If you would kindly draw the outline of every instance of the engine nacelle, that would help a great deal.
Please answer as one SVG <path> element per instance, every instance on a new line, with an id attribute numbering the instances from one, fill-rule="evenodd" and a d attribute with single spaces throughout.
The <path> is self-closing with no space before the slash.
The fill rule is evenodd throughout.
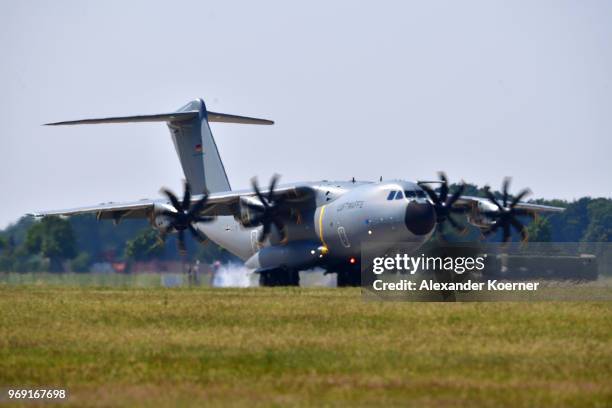
<path id="1" fill-rule="evenodd" d="M 243 226 L 248 227 L 253 226 L 251 221 L 258 211 L 258 208 L 263 206 L 261 202 L 257 198 L 249 196 L 242 196 L 239 201 L 240 215 L 240 219 L 238 220 Z"/>
<path id="2" fill-rule="evenodd" d="M 469 212 L 467 214 L 467 220 L 470 224 L 475 226 L 481 229 L 487 229 L 491 227 L 495 224 L 495 220 L 483 214 L 483 212 L 493 212 L 498 211 L 498 208 L 492 203 L 484 201 L 479 201 L 477 205 Z"/>
<path id="3" fill-rule="evenodd" d="M 153 218 L 152 225 L 154 228 L 159 230 L 166 231 L 170 229 L 171 227 L 171 220 L 169 217 L 162 215 L 158 215 Z"/>
<path id="4" fill-rule="evenodd" d="M 149 220 L 152 227 L 160 231 L 166 232 L 170 232 L 172 225 L 172 219 L 161 212 L 166 211 L 174 211 L 170 206 L 161 204 L 156 204 Z"/>

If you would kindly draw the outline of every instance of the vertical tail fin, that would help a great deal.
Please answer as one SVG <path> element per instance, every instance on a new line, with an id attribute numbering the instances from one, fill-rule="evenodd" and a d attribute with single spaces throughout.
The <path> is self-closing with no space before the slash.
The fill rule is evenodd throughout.
<path id="1" fill-rule="evenodd" d="M 206 191 L 212 193 L 230 190 L 230 184 L 208 122 L 215 122 L 270 125 L 275 122 L 267 120 L 207 111 L 204 101 L 200 99 L 196 99 L 175 112 L 161 114 L 103 118 L 51 123 L 46 125 L 62 125 L 112 123 L 142 122 L 165 121 L 169 127 L 174 145 L 186 178 L 195 193 Z"/>
<path id="2" fill-rule="evenodd" d="M 173 142 L 186 178 L 195 193 L 229 191 L 231 188 L 222 162 L 208 123 L 206 107 L 202 100 L 194 100 L 177 111 L 180 112 L 197 112 L 196 116 L 191 119 L 167 122 L 171 133 Z"/>

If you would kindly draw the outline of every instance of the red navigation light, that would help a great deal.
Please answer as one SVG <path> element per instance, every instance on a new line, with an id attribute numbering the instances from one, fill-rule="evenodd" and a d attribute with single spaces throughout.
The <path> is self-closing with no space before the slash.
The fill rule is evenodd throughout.
<path id="1" fill-rule="evenodd" d="M 352 256 L 349 260 L 350 265 L 351 264 L 355 264 L 356 263 L 356 259 L 353 257 Z"/>

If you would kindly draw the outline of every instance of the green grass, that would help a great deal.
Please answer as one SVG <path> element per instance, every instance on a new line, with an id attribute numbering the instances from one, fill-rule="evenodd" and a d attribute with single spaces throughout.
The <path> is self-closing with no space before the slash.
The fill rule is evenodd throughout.
<path id="1" fill-rule="evenodd" d="M 379 405 L 394 406 L 612 406 L 612 303 L 436 303 L 362 302 L 359 289 L 287 288 L 218 289 L 204 288 L 80 288 L 0 285 L 0 386 L 66 386 L 71 396 L 66 406 L 111 406 L 152 405 L 313 406 Z"/>

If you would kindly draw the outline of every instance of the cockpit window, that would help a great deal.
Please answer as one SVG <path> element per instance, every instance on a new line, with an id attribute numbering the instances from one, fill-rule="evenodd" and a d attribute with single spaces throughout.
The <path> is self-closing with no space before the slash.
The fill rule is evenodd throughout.
<path id="1" fill-rule="evenodd" d="M 390 191 L 388 197 L 387 195 L 387 200 L 393 200 L 395 196 L 396 192 L 397 191 Z"/>
<path id="2" fill-rule="evenodd" d="M 406 197 L 406 198 L 410 199 L 418 197 L 419 198 L 426 198 L 426 195 L 424 191 L 422 190 L 405 190 L 404 193 Z"/>
<path id="3" fill-rule="evenodd" d="M 396 200 L 403 199 L 404 197 L 403 192 L 401 191 L 397 191 L 396 197 L 395 198 Z"/>

